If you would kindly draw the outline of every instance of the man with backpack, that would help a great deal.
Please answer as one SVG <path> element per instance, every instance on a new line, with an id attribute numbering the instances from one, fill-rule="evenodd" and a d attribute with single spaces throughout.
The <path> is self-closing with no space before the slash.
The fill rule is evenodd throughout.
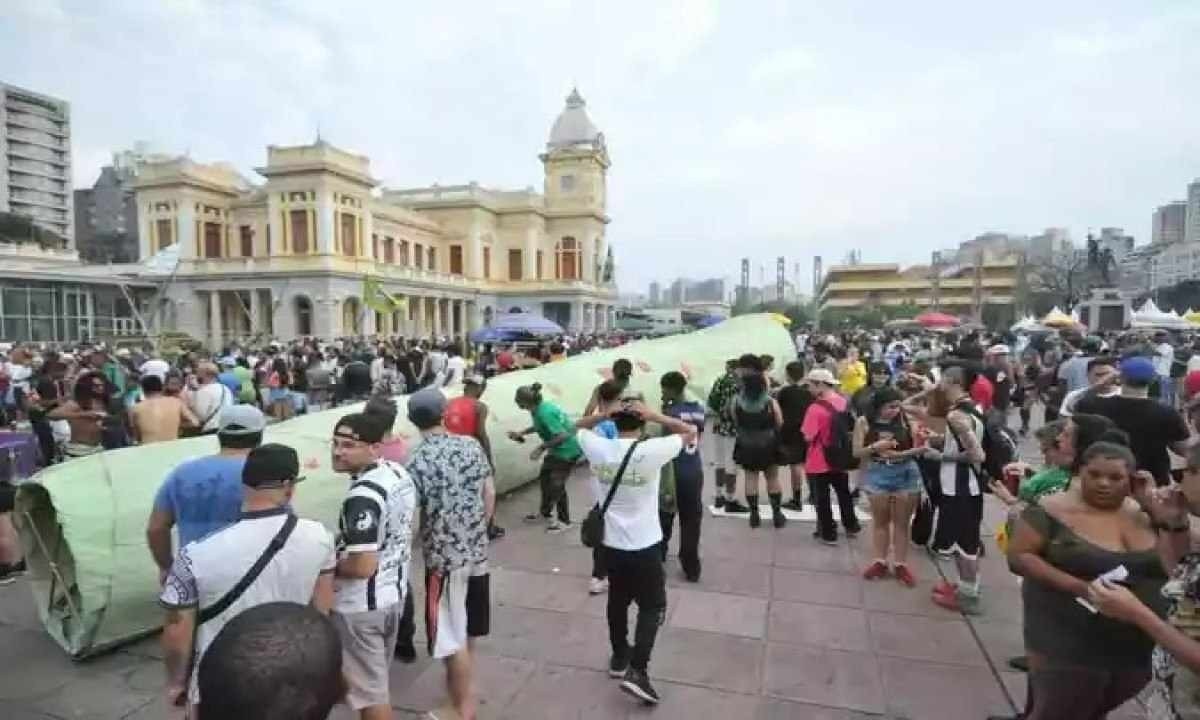
<path id="1" fill-rule="evenodd" d="M 827 545 L 836 545 L 838 536 L 837 529 L 832 513 L 830 491 L 831 487 L 837 495 L 842 525 L 848 537 L 854 538 L 860 530 L 849 485 L 848 472 L 853 466 L 852 437 L 854 421 L 845 398 L 836 392 L 838 381 L 829 370 L 820 367 L 808 372 L 807 381 L 815 399 L 806 411 L 802 425 L 802 431 L 808 444 L 805 467 L 817 514 L 817 529 L 813 536 Z"/>

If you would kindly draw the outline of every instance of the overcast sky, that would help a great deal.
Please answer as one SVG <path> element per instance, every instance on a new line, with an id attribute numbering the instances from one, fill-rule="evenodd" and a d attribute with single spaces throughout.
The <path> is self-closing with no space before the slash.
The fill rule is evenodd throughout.
<path id="1" fill-rule="evenodd" d="M 777 0 L 720 3 L 715 0 L 478 3 L 281 1 L 273 2 L 2 0 L 0 4 L 0 79 L 71 101 L 76 183 L 89 186 L 112 152 L 144 139 L 163 152 L 189 152 L 197 161 L 227 160 L 248 174 L 265 160 L 265 145 L 311 142 L 318 126 L 328 142 L 370 156 L 374 174 L 391 187 L 476 181 L 488 186 L 542 188 L 538 154 L 572 84 L 577 84 L 610 147 L 609 239 L 616 248 L 622 291 L 644 291 L 650 279 L 736 275 L 743 255 L 772 275 L 776 255 L 801 264 L 805 290 L 814 254 L 836 263 L 855 247 L 866 261 L 922 262 L 931 252 L 991 230 L 1033 234 L 1048 226 L 1068 226 L 1080 244 L 1089 227 L 1119 225 L 1146 243 L 1154 206 L 1185 195 L 1187 182 L 1200 174 L 1200 2 L 1041 1 L 996 3 Z"/>

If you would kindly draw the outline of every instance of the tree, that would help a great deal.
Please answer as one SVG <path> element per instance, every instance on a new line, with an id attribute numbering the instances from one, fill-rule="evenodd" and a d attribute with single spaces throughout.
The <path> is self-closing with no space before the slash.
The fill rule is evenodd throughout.
<path id="1" fill-rule="evenodd" d="M 30 242 L 36 243 L 44 249 L 60 249 L 66 247 L 65 239 L 53 232 L 36 224 L 31 218 L 13 213 L 0 212 L 0 241 L 15 244 Z"/>
<path id="2" fill-rule="evenodd" d="M 1084 298 L 1091 285 L 1091 274 L 1086 256 L 1073 252 L 1053 254 L 1048 260 L 1027 268 L 1030 304 L 1039 314 L 1049 310 L 1049 307 L 1041 308 L 1042 304 L 1059 305 L 1064 311 L 1068 311 Z"/>

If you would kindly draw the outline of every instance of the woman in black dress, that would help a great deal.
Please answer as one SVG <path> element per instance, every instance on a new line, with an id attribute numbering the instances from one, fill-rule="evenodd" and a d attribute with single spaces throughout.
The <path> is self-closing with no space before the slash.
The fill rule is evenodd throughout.
<path id="1" fill-rule="evenodd" d="M 787 522 L 781 511 L 782 496 L 778 473 L 778 431 L 782 423 L 782 415 L 779 405 L 770 395 L 760 359 L 748 354 L 739 363 L 742 375 L 740 392 L 732 399 L 730 415 L 735 419 L 736 435 L 734 451 L 734 463 L 743 470 L 746 501 L 750 508 L 749 525 L 757 528 L 761 522 L 758 501 L 761 476 L 765 475 L 775 528 L 783 527 Z"/>

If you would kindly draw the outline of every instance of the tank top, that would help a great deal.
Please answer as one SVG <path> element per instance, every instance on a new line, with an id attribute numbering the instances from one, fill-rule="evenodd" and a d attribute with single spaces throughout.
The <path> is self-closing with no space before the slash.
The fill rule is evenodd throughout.
<path id="1" fill-rule="evenodd" d="M 478 429 L 478 417 L 477 412 L 478 400 L 467 396 L 460 396 L 450 400 L 447 404 L 444 417 L 444 422 L 447 429 L 451 434 L 474 437 Z"/>
<path id="2" fill-rule="evenodd" d="M 894 439 L 897 443 L 896 451 L 904 451 L 912 448 L 912 437 L 908 427 L 898 416 L 889 422 L 873 421 L 869 422 L 864 444 L 869 445 L 881 439 Z"/>

